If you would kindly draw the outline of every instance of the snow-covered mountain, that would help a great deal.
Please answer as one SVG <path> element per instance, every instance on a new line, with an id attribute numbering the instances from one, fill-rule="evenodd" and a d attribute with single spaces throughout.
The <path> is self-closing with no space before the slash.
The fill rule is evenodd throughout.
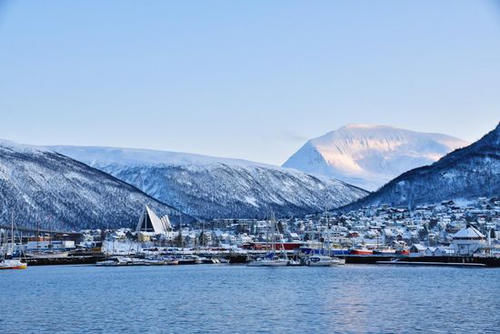
<path id="1" fill-rule="evenodd" d="M 313 176 L 294 170 L 242 160 L 218 158 L 192 154 L 148 150 L 94 147 L 52 146 L 50 149 L 95 167 L 139 188 L 148 194 L 193 216 L 205 218 L 251 218 L 268 216 L 272 209 L 277 216 L 301 215 L 339 207 L 367 195 L 366 191 L 336 180 Z"/>
<path id="2" fill-rule="evenodd" d="M 310 140 L 284 163 L 283 167 L 294 168 L 307 173 L 332 177 L 369 190 L 375 190 L 393 178 L 408 170 L 432 163 L 453 150 L 469 144 L 463 140 L 442 134 L 424 133 L 378 125 L 354 124 L 345 126 L 314 139 Z"/>
<path id="3" fill-rule="evenodd" d="M 144 205 L 148 205 L 160 215 L 170 214 L 173 221 L 180 219 L 180 212 L 152 198 L 138 189 L 103 172 L 67 157 L 41 148 L 0 140 L 0 225 L 9 225 L 12 217 L 17 226 L 34 227 L 38 225 L 41 229 L 78 230 L 85 228 L 97 228 L 134 226 L 142 213 Z M 184 221 L 192 220 L 190 216 L 183 215 Z"/>
<path id="4" fill-rule="evenodd" d="M 431 204 L 446 200 L 460 200 L 475 199 L 479 197 L 500 197 L 500 123 L 497 127 L 478 141 L 464 148 L 456 150 L 450 153 L 431 165 L 414 169 L 401 175 L 384 186 L 376 192 L 344 208 L 346 210 L 354 209 L 364 206 L 386 204 L 397 206 L 413 207 L 420 204 Z"/>

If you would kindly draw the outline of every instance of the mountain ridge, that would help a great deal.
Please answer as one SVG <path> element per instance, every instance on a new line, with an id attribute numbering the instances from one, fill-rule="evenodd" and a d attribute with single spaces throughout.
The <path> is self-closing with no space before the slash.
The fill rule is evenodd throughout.
<path id="1" fill-rule="evenodd" d="M 142 213 L 144 206 L 148 205 L 160 215 L 169 214 L 175 222 L 181 215 L 185 221 L 191 221 L 195 219 L 180 212 L 176 209 L 144 193 L 137 188 L 102 171 L 58 153 L 34 146 L 18 144 L 3 139 L 0 143 L 0 224 L 9 225 L 12 213 L 17 226 L 34 228 L 38 224 L 47 228 L 67 230 L 79 230 L 83 228 L 112 228 L 124 226 L 134 226 Z"/>
<path id="2" fill-rule="evenodd" d="M 419 204 L 431 204 L 445 200 L 472 199 L 472 198 L 498 196 L 500 192 L 500 122 L 496 128 L 485 134 L 482 138 L 466 147 L 460 148 L 453 151 L 432 164 L 407 171 L 394 179 L 375 192 L 370 194 L 366 197 L 348 205 L 342 208 L 343 211 L 354 209 L 369 205 L 389 204 L 395 206 L 407 206 L 412 207 Z"/>
<path id="3" fill-rule="evenodd" d="M 294 168 L 312 174 L 336 178 L 369 190 L 375 190 L 393 178 L 407 170 L 434 162 L 442 156 L 459 147 L 464 146 L 468 143 L 457 138 L 442 134 L 412 131 L 384 125 L 366 124 L 349 124 L 336 130 L 331 131 L 321 136 L 309 140 L 295 153 L 283 163 L 283 167 Z"/>
<path id="4" fill-rule="evenodd" d="M 207 219 L 218 218 L 263 218 L 273 211 L 279 216 L 290 216 L 301 215 L 341 206 L 366 195 L 367 191 L 340 181 L 306 174 L 296 170 L 238 159 L 221 158 L 176 152 L 99 147 L 53 146 L 48 148 L 89 164 L 133 185 L 154 197 L 172 205 L 191 215 Z"/>

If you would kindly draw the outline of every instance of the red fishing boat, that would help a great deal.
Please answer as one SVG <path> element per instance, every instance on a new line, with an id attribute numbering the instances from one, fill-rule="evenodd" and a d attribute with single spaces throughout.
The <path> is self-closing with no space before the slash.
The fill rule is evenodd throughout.
<path id="1" fill-rule="evenodd" d="M 355 248 L 350 250 L 350 254 L 353 255 L 373 255 L 373 251 L 368 249 L 364 247 L 362 248 Z"/>

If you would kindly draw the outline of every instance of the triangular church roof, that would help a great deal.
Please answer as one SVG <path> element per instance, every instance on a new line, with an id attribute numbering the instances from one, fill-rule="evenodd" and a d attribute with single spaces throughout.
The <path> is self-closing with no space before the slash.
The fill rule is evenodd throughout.
<path id="1" fill-rule="evenodd" d="M 158 234 L 167 232 L 171 227 L 170 222 L 167 215 L 161 219 L 155 214 L 155 212 L 146 205 L 143 213 L 140 218 L 135 231 L 155 232 L 154 233 Z"/>

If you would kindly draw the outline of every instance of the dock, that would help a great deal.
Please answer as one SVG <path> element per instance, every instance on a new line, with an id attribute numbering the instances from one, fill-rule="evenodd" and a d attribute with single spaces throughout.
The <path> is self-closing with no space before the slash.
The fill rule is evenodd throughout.
<path id="1" fill-rule="evenodd" d="M 441 266 L 464 267 L 486 267 L 486 264 L 480 263 L 471 263 L 449 262 L 451 263 L 443 262 L 430 262 L 410 261 L 379 261 L 375 262 L 378 264 L 391 265 L 396 265 L 419 266 Z"/>
<path id="2" fill-rule="evenodd" d="M 88 264 L 94 264 L 105 259 L 105 255 L 94 255 L 88 256 L 76 256 L 54 257 L 43 257 L 29 258 L 31 257 L 26 258 L 26 262 L 29 266 L 52 265 L 65 265 Z"/>

